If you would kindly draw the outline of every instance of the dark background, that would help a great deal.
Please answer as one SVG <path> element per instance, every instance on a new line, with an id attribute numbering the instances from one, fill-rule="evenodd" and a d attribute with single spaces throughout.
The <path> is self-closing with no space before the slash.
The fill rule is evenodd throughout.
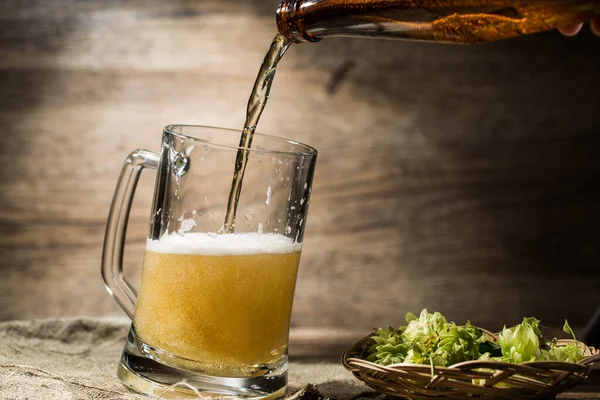
<path id="1" fill-rule="evenodd" d="M 292 47 L 282 61 L 259 131 L 310 143 L 320 151 L 293 315 L 293 327 L 366 333 L 375 325 L 401 325 L 406 311 L 438 310 L 460 323 L 467 319 L 494 330 L 532 314 L 549 326 L 561 326 L 564 318 L 581 328 L 600 305 L 600 156 L 600 41 L 586 28 L 575 39 L 553 32 L 481 46 L 461 47 L 449 45 L 339 38 Z M 75 1 L 5 1 L 0 2 L 0 274 L 0 320 L 73 315 L 123 315 L 103 288 L 99 272 L 102 241 L 109 204 L 122 161 L 133 148 L 158 150 L 162 126 L 172 123 L 194 123 L 237 128 L 243 125 L 245 105 L 259 66 L 276 30 L 274 15 L 277 1 Z M 142 179 L 130 221 L 126 265 L 131 277 L 139 276 L 154 176 L 150 171 Z"/>

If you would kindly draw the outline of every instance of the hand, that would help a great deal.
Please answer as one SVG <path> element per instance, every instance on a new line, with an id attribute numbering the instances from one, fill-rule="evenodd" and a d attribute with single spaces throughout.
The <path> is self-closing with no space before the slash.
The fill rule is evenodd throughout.
<path id="1" fill-rule="evenodd" d="M 559 27 L 558 29 L 563 35 L 568 36 L 573 36 L 577 34 L 581 29 L 585 23 L 580 23 L 574 25 Z M 598 36 L 600 36 L 600 17 L 595 17 L 597 18 L 592 19 L 590 24 L 593 32 Z"/>

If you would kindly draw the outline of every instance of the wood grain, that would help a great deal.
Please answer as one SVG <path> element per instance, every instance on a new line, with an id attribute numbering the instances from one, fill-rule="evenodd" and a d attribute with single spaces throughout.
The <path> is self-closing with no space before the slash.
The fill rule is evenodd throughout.
<path id="1" fill-rule="evenodd" d="M 282 62 L 259 130 L 309 143 L 320 150 L 293 318 L 294 327 L 331 327 L 361 331 L 380 325 L 401 324 L 406 311 L 439 310 L 458 322 L 468 319 L 494 330 L 532 314 L 550 325 L 559 325 L 564 318 L 581 327 L 600 304 L 600 252 L 598 203 L 600 199 L 600 117 L 598 113 L 600 42 L 587 31 L 575 38 L 565 38 L 554 32 L 484 46 L 464 47 L 418 43 L 339 39 L 292 47 Z M 261 60 L 275 32 L 274 13 L 277 1 L 116 1 L 90 2 L 70 0 L 40 1 L 5 1 L 0 4 L 0 122 L 4 130 L 0 156 L 0 320 L 77 314 L 98 315 L 121 313 L 102 288 L 99 266 L 104 227 L 116 176 L 127 153 L 136 148 L 158 149 L 162 127 L 170 123 L 193 123 L 241 128 L 245 104 Z M 150 172 L 143 177 L 130 220 L 125 264 L 133 280 L 138 277 L 154 178 Z"/>

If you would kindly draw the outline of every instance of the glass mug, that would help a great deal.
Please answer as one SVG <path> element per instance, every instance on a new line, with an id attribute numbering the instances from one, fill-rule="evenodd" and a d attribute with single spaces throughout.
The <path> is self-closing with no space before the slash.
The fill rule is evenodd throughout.
<path id="1" fill-rule="evenodd" d="M 311 146 L 272 136 L 255 134 L 248 158 L 236 215 L 235 234 L 224 233 L 224 223 L 240 139 L 240 131 L 189 125 L 172 125 L 164 128 L 160 154 L 138 149 L 127 158 L 117 184 L 108 219 L 103 252 L 102 274 L 107 290 L 133 321 L 116 375 L 125 385 L 139 392 L 163 398 L 205 395 L 209 398 L 280 398 L 285 395 L 287 380 L 287 350 L 291 310 L 317 152 Z M 139 293 L 123 276 L 122 261 L 127 221 L 137 181 L 143 168 L 157 169 L 155 189 Z"/>

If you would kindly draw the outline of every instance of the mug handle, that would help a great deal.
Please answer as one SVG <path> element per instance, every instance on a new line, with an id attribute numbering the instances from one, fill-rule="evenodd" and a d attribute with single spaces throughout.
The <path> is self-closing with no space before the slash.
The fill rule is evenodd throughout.
<path id="1" fill-rule="evenodd" d="M 141 173 L 144 168 L 158 169 L 160 158 L 158 154 L 145 150 L 138 149 L 134 151 L 127 157 L 120 173 L 109 213 L 103 248 L 101 271 L 105 286 L 109 293 L 132 320 L 138 291 L 123 277 L 123 255 L 128 219 L 136 187 Z"/>

